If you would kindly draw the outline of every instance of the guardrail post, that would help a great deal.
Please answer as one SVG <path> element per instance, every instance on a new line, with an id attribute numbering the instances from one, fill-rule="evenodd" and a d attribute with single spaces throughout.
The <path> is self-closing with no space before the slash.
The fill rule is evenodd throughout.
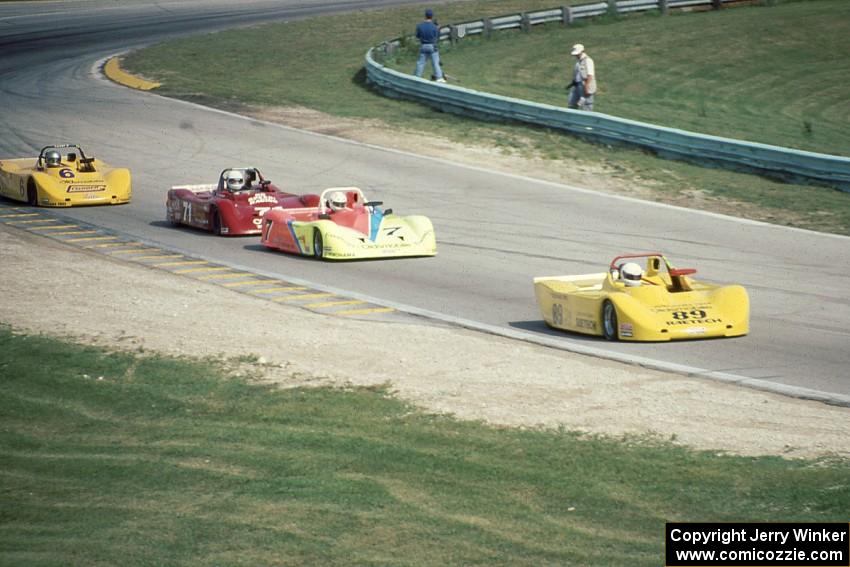
<path id="1" fill-rule="evenodd" d="M 659 9 L 662 15 L 668 15 L 669 11 L 668 4 L 668 0 L 658 0 Z"/>
<path id="2" fill-rule="evenodd" d="M 572 24 L 574 20 L 572 9 L 569 5 L 565 6 L 562 6 L 561 10 L 562 12 L 562 23 L 564 26 L 568 26 Z"/>
<path id="3" fill-rule="evenodd" d="M 712 7 L 714 10 L 718 10 L 721 9 L 722 5 L 722 0 L 712 0 Z"/>
<path id="4" fill-rule="evenodd" d="M 492 35 L 493 31 L 493 26 L 491 18 L 483 18 L 483 28 L 484 32 L 483 34 L 485 38 L 490 39 Z"/>
<path id="5" fill-rule="evenodd" d="M 520 15 L 521 19 L 520 23 L 521 31 L 525 32 L 529 32 L 531 29 L 531 24 L 529 15 L 526 13 L 521 13 Z"/>
<path id="6" fill-rule="evenodd" d="M 608 13 L 613 16 L 617 16 L 618 12 L 617 0 L 608 0 Z"/>
<path id="7" fill-rule="evenodd" d="M 449 25 L 449 35 L 450 43 L 452 44 L 456 44 L 459 39 L 459 35 L 457 26 L 453 25 Z"/>

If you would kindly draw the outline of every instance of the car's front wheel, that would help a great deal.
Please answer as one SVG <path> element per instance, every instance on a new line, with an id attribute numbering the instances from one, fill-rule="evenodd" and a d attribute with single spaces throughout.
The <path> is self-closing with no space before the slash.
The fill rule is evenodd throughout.
<path id="1" fill-rule="evenodd" d="M 214 209 L 211 214 L 211 225 L 212 233 L 216 235 L 221 235 L 222 221 L 220 212 L 216 209 Z"/>
<path id="2" fill-rule="evenodd" d="M 34 180 L 30 178 L 27 184 L 27 203 L 31 206 L 38 206 L 38 192 Z"/>
<path id="3" fill-rule="evenodd" d="M 313 254 L 315 258 L 319 259 L 323 259 L 324 255 L 323 237 L 321 232 L 319 229 L 315 229 L 313 235 Z"/>
<path id="4" fill-rule="evenodd" d="M 602 309 L 602 325 L 603 335 L 606 340 L 615 341 L 619 339 L 618 326 L 618 319 L 616 309 L 613 303 L 609 300 L 605 300 Z"/>

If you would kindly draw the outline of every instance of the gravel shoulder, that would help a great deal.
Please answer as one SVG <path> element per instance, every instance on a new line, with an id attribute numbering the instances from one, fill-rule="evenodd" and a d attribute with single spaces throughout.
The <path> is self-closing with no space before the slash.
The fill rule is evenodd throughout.
<path id="1" fill-rule="evenodd" d="M 702 450 L 747 455 L 779 455 L 790 458 L 826 456 L 850 457 L 850 410 L 602 360 L 446 326 L 352 320 L 267 301 L 150 268 L 124 262 L 0 224 L 0 252 L 4 269 L 0 273 L 0 286 L 7 292 L 0 306 L 0 321 L 21 332 L 39 333 L 112 348 L 194 357 L 221 357 L 231 360 L 244 376 L 286 388 L 300 386 L 366 386 L 386 384 L 400 397 L 430 411 L 512 427 L 557 427 L 620 438 L 670 441 Z"/>

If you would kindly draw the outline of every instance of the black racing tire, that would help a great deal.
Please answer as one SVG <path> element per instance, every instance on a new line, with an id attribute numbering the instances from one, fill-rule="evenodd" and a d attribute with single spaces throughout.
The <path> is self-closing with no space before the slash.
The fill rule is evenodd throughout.
<path id="1" fill-rule="evenodd" d="M 613 341 L 619 340 L 618 318 L 616 308 L 610 300 L 605 300 L 602 307 L 602 328 L 603 336 L 606 340 Z"/>
<path id="2" fill-rule="evenodd" d="M 166 216 L 166 220 L 169 224 L 170 226 L 175 227 L 179 226 L 180 224 L 175 218 L 173 212 L 171 208 L 167 207 Z"/>
<path id="3" fill-rule="evenodd" d="M 38 206 L 38 192 L 34 180 L 30 178 L 27 184 L 27 201 L 28 205 L 33 206 Z"/>
<path id="4" fill-rule="evenodd" d="M 313 235 L 313 253 L 314 257 L 320 260 L 324 258 L 324 254 L 323 237 L 321 232 L 319 229 L 315 229 Z"/>
<path id="5" fill-rule="evenodd" d="M 217 235 L 221 235 L 222 223 L 221 215 L 218 209 L 213 209 L 211 212 L 211 229 L 213 234 Z"/>

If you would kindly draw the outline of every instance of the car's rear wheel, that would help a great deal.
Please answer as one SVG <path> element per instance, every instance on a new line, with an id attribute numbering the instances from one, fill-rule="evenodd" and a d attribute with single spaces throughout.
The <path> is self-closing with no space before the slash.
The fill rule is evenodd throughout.
<path id="1" fill-rule="evenodd" d="M 315 258 L 319 259 L 323 259 L 324 255 L 323 237 L 321 232 L 319 229 L 315 229 L 313 235 L 313 254 Z"/>
<path id="2" fill-rule="evenodd" d="M 213 234 L 217 235 L 221 235 L 222 223 L 220 212 L 215 208 L 211 213 L 211 227 Z"/>
<path id="3" fill-rule="evenodd" d="M 37 189 L 34 182 L 32 178 L 29 178 L 27 185 L 27 203 L 31 206 L 38 206 L 38 194 Z"/>
<path id="4" fill-rule="evenodd" d="M 606 299 L 602 308 L 602 325 L 603 335 L 606 340 L 615 341 L 619 339 L 618 326 L 618 319 L 616 309 L 613 303 Z"/>
<path id="5" fill-rule="evenodd" d="M 169 206 L 167 206 L 166 215 L 166 220 L 170 225 L 174 227 L 179 226 L 179 223 L 175 217 L 173 209 Z"/>

